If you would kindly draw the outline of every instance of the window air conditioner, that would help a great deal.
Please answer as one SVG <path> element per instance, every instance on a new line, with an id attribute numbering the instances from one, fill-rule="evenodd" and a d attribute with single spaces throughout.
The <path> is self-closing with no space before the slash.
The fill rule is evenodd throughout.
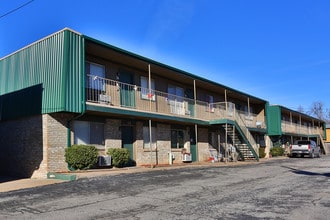
<path id="1" fill-rule="evenodd" d="M 99 97 L 99 103 L 110 104 L 111 102 L 111 96 L 107 95 L 100 94 Z"/>
<path id="2" fill-rule="evenodd" d="M 98 156 L 98 166 L 102 167 L 103 166 L 111 166 L 111 156 Z"/>
<path id="3" fill-rule="evenodd" d="M 262 122 L 258 121 L 256 123 L 257 128 L 261 128 L 262 126 Z"/>
<path id="4" fill-rule="evenodd" d="M 191 162 L 192 161 L 191 154 L 189 153 L 186 153 L 182 154 L 182 161 L 185 162 Z"/>

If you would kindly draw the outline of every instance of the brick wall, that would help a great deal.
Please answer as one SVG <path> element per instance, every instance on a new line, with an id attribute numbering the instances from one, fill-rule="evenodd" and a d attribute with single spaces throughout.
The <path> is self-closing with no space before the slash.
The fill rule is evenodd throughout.
<path id="1" fill-rule="evenodd" d="M 122 144 L 121 137 L 121 133 L 120 128 L 121 124 L 121 120 L 111 119 L 107 119 L 105 124 L 104 127 L 105 148 L 107 152 L 108 147 L 109 148 L 121 148 Z"/>
<path id="2" fill-rule="evenodd" d="M 45 151 L 47 151 L 47 167 L 48 172 L 59 172 L 68 171 L 68 167 L 65 161 L 65 150 L 67 147 L 68 121 L 74 117 L 70 114 L 60 113 L 54 113 L 43 116 L 44 132 L 44 139 Z"/>
<path id="3" fill-rule="evenodd" d="M 0 125 L 0 173 L 13 176 L 24 177 L 30 177 L 39 171 L 45 171 L 46 167 L 44 161 L 43 141 L 42 128 L 42 115 L 38 115 L 9 121 L 1 122 Z"/>
<path id="4" fill-rule="evenodd" d="M 207 161 L 210 155 L 209 149 L 208 136 L 208 128 L 198 128 L 198 140 L 197 138 L 198 144 L 198 157 L 200 162 Z"/>

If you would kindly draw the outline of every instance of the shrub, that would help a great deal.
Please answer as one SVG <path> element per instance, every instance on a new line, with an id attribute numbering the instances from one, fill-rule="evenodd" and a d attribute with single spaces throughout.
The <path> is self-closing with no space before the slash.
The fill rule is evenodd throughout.
<path id="1" fill-rule="evenodd" d="M 83 145 L 74 145 L 65 149 L 65 161 L 68 163 L 71 168 L 76 169 L 88 169 L 95 165 L 97 163 L 98 159 L 98 152 L 96 147 L 95 146 Z"/>
<path id="2" fill-rule="evenodd" d="M 260 147 L 259 150 L 259 158 L 264 158 L 266 156 L 265 149 L 264 147 Z"/>
<path id="3" fill-rule="evenodd" d="M 112 162 L 113 166 L 118 167 L 122 167 L 128 164 L 130 158 L 130 154 L 128 149 L 124 148 L 109 148 L 107 152 L 107 154 L 111 156 L 112 160 Z"/>
<path id="4" fill-rule="evenodd" d="M 270 149 L 270 154 L 274 157 L 279 156 L 283 156 L 284 154 L 284 149 L 281 147 L 274 147 Z"/>

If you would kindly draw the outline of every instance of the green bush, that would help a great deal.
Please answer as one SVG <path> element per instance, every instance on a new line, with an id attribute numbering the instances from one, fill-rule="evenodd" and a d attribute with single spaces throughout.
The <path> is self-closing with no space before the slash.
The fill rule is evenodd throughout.
<path id="1" fill-rule="evenodd" d="M 274 147 L 270 149 L 270 154 L 274 157 L 279 156 L 283 156 L 284 154 L 284 148 L 280 147 Z"/>
<path id="2" fill-rule="evenodd" d="M 265 149 L 264 147 L 260 147 L 259 150 L 259 158 L 264 158 L 266 156 Z"/>
<path id="3" fill-rule="evenodd" d="M 96 147 L 95 146 L 83 145 L 74 145 L 65 149 L 65 160 L 69 165 L 71 168 L 76 169 L 80 169 L 80 170 L 84 169 L 88 169 L 95 165 L 97 163 L 98 159 L 98 152 Z"/>
<path id="4" fill-rule="evenodd" d="M 118 167 L 122 167 L 128 164 L 130 158 L 130 154 L 128 149 L 124 148 L 109 148 L 107 152 L 107 154 L 111 156 L 112 160 L 112 162 L 113 166 Z"/>

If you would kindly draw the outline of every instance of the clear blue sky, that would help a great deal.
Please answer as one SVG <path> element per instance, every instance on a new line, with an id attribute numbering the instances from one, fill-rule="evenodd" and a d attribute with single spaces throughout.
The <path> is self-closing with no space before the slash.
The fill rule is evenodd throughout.
<path id="1" fill-rule="evenodd" d="M 71 28 L 81 33 L 121 48 L 217 82 L 269 101 L 273 104 L 279 104 L 295 110 L 301 105 L 307 111 L 314 101 L 322 101 L 326 108 L 330 108 L 330 0 L 324 0 L 137 0 L 35 0 L 23 7 L 5 16 L 5 14 L 30 1 L 28 0 L 12 0 L 0 2 L 0 57 L 7 55 L 41 38 L 66 27 Z"/>

